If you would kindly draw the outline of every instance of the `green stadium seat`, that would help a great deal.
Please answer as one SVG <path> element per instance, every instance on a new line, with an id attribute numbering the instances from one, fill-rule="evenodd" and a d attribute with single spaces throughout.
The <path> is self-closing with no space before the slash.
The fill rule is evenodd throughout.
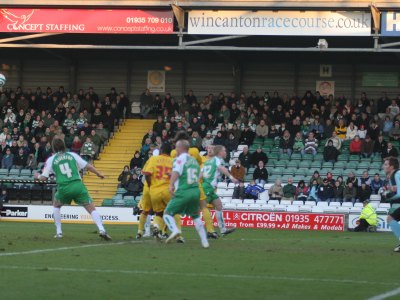
<path id="1" fill-rule="evenodd" d="M 248 174 L 253 174 L 255 169 L 256 168 L 249 168 L 248 170 Z"/>
<path id="2" fill-rule="evenodd" d="M 372 164 L 373 163 L 377 162 L 378 164 L 378 161 L 381 165 L 382 163 L 382 159 L 378 154 L 377 156 L 373 156 L 371 159 Z"/>
<path id="3" fill-rule="evenodd" d="M 332 175 L 335 177 L 342 176 L 344 171 L 343 169 L 333 169 L 332 171 Z"/>
<path id="4" fill-rule="evenodd" d="M 4 178 L 8 176 L 8 169 L 0 169 L 0 178 Z"/>
<path id="5" fill-rule="evenodd" d="M 298 167 L 301 168 L 308 168 L 306 169 L 310 168 L 311 164 L 311 162 L 309 161 L 302 161 L 300 162 Z"/>
<path id="6" fill-rule="evenodd" d="M 288 168 L 298 168 L 299 163 L 300 162 L 296 160 L 292 160 L 288 162 L 287 165 Z"/>
<path id="7" fill-rule="evenodd" d="M 348 155 L 346 154 L 342 154 L 338 155 L 338 161 L 342 161 L 347 162 L 348 160 Z"/>
<path id="8" fill-rule="evenodd" d="M 350 155 L 349 157 L 349 161 L 354 161 L 359 162 L 360 160 L 360 159 L 359 155 Z"/>
<path id="9" fill-rule="evenodd" d="M 127 207 L 134 207 L 136 205 L 136 201 L 133 199 L 124 199 L 124 206 Z"/>
<path id="10" fill-rule="evenodd" d="M 285 154 L 280 154 L 279 159 L 279 160 L 290 161 L 290 156 L 288 154 L 284 153 Z"/>
<path id="11" fill-rule="evenodd" d="M 30 169 L 22 169 L 20 175 L 21 177 L 28 178 L 32 177 L 32 173 Z"/>
<path id="12" fill-rule="evenodd" d="M 301 160 L 302 158 L 301 154 L 299 153 L 293 153 L 291 156 L 291 160 Z"/>
<path id="13" fill-rule="evenodd" d="M 117 190 L 117 194 L 123 194 L 127 192 L 127 190 L 123 188 L 118 188 Z"/>
<path id="14" fill-rule="evenodd" d="M 319 170 L 321 167 L 321 161 L 316 161 L 312 162 L 310 167 L 311 169 L 315 169 Z"/>
<path id="15" fill-rule="evenodd" d="M 358 169 L 366 170 L 369 169 L 370 165 L 370 162 L 359 162 L 357 168 Z"/>
<path id="16" fill-rule="evenodd" d="M 274 162 L 274 166 L 277 167 L 279 167 L 286 168 L 287 164 L 287 161 L 285 160 L 277 160 Z"/>
<path id="17" fill-rule="evenodd" d="M 313 161 L 314 156 L 311 154 L 310 153 L 306 153 L 305 155 L 304 153 L 302 160 L 311 161 Z"/>
<path id="18" fill-rule="evenodd" d="M 271 169 L 269 170 L 271 171 L 269 171 L 271 175 L 276 175 L 281 176 L 282 174 L 283 168 L 276 167 Z"/>
<path id="19" fill-rule="evenodd" d="M 355 169 L 353 170 L 357 169 L 358 163 L 354 161 L 349 161 L 347 164 L 346 169 Z"/>
<path id="20" fill-rule="evenodd" d="M 269 183 L 273 183 L 277 180 L 275 179 L 279 179 L 283 176 L 277 175 L 272 175 L 270 176 L 269 176 L 268 181 Z"/>
<path id="21" fill-rule="evenodd" d="M 113 200 L 111 199 L 104 199 L 102 203 L 102 206 L 113 206 Z"/>
<path id="22" fill-rule="evenodd" d="M 322 162 L 324 160 L 323 155 L 324 154 L 319 153 L 317 154 L 313 157 L 314 162 L 315 161 Z"/>
<path id="23" fill-rule="evenodd" d="M 284 170 L 283 168 L 282 175 L 284 176 L 289 175 L 287 176 L 292 176 L 296 173 L 294 172 L 298 169 L 292 168 L 285 168 Z"/>
<path id="24" fill-rule="evenodd" d="M 294 175 L 296 176 L 303 177 L 307 175 L 307 173 L 308 167 L 307 169 L 303 168 L 298 168 L 300 169 L 295 170 L 295 174 Z"/>
<path id="25" fill-rule="evenodd" d="M 125 206 L 125 200 L 121 199 L 113 199 L 113 206 Z"/>
<path id="26" fill-rule="evenodd" d="M 346 165 L 347 163 L 343 161 L 339 161 L 334 164 L 334 169 L 340 169 L 342 170 L 346 168 Z"/>
<path id="27" fill-rule="evenodd" d="M 249 181 L 253 180 L 253 174 L 247 174 L 244 179 L 246 183 L 247 182 L 251 182 Z"/>
<path id="28" fill-rule="evenodd" d="M 20 173 L 21 170 L 19 169 L 10 169 L 8 176 L 11 177 L 15 177 L 13 178 L 18 177 L 19 177 Z"/>
<path id="29" fill-rule="evenodd" d="M 381 169 L 382 166 L 382 162 L 380 161 L 378 162 L 371 162 L 370 167 L 370 169 Z"/>
<path id="30" fill-rule="evenodd" d="M 380 173 L 380 169 L 369 169 L 369 175 L 372 176 L 374 176 L 377 172 L 379 174 Z"/>
<path id="31" fill-rule="evenodd" d="M 334 169 L 333 168 L 333 163 L 331 162 L 323 162 L 321 167 L 324 168 Z"/>
<path id="32" fill-rule="evenodd" d="M 273 152 L 275 153 L 269 153 L 268 156 L 269 160 L 277 160 L 279 157 L 279 153 L 277 152 Z"/>

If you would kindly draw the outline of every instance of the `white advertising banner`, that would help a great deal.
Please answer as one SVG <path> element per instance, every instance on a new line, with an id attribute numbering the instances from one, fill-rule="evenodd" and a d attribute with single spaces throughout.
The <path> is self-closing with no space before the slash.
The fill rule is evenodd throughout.
<path id="1" fill-rule="evenodd" d="M 43 222 L 44 221 L 53 221 L 53 207 L 49 205 L 5 205 L 1 213 L 2 220 Z M 115 207 L 96 207 L 97 210 L 106 224 L 134 224 L 138 222 L 138 217 L 133 215 L 133 208 Z M 63 222 L 72 223 L 91 223 L 93 222 L 91 217 L 82 206 L 63 206 L 61 210 L 61 215 Z"/>
<path id="2" fill-rule="evenodd" d="M 216 11 L 194 10 L 189 12 L 188 23 L 188 34 L 195 34 L 218 35 L 272 35 L 295 36 L 367 36 L 371 35 L 371 17 L 370 13 L 364 12 L 342 12 L 320 11 L 307 11 L 305 12 L 295 11 Z"/>
<path id="3" fill-rule="evenodd" d="M 380 231 L 387 232 L 391 231 L 389 225 L 386 220 L 387 216 L 388 215 L 378 215 L 378 222 L 377 231 Z M 354 228 L 358 225 L 356 223 L 359 218 L 360 215 L 358 214 L 350 214 L 348 220 L 348 228 Z"/>

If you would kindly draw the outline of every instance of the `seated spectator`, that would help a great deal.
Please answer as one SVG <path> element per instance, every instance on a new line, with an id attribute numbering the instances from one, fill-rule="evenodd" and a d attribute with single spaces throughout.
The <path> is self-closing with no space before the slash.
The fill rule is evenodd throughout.
<path id="1" fill-rule="evenodd" d="M 11 152 L 11 149 L 7 147 L 6 152 L 2 159 L 2 168 L 4 169 L 8 169 L 8 170 L 12 168 L 14 160 L 14 156 Z"/>
<path id="2" fill-rule="evenodd" d="M 231 169 L 230 171 L 232 176 L 238 180 L 244 182 L 244 178 L 246 173 L 246 169 L 241 165 L 241 161 L 238 159 L 237 158 L 235 165 L 231 167 Z"/>
<path id="3" fill-rule="evenodd" d="M 148 138 L 152 139 L 151 140 L 151 142 L 155 142 L 155 140 L 156 136 L 160 136 L 162 132 L 163 128 L 160 130 L 160 134 L 157 134 L 154 130 L 150 129 L 148 132 L 148 133 L 145 134 L 142 139 L 142 146 L 143 146 Z M 159 123 L 157 122 L 156 122 L 157 124 Z"/>
<path id="4" fill-rule="evenodd" d="M 263 161 L 264 165 L 267 164 L 268 160 L 268 157 L 264 151 L 263 151 L 261 146 L 258 146 L 257 150 L 251 154 L 251 158 L 250 162 L 252 166 L 257 166 L 259 162 L 259 161 Z"/>
<path id="5" fill-rule="evenodd" d="M 118 178 L 118 182 L 121 182 L 118 185 L 118 187 L 124 187 L 125 185 L 129 179 L 131 173 L 129 167 L 130 166 L 125 165 L 123 170 L 119 176 Z"/>
<path id="6" fill-rule="evenodd" d="M 302 150 L 302 155 L 309 153 L 313 154 L 315 156 L 317 153 L 318 144 L 318 140 L 314 137 L 314 133 L 312 132 L 310 132 L 307 139 L 305 141 L 305 147 L 303 151 Z"/>
<path id="7" fill-rule="evenodd" d="M 355 136 L 357 135 L 358 127 L 353 124 L 355 123 L 351 122 L 350 121 L 348 128 L 347 126 L 346 135 L 346 139 L 349 140 L 354 140 Z"/>
<path id="8" fill-rule="evenodd" d="M 76 153 L 80 153 L 80 151 L 82 147 L 83 144 L 81 140 L 78 136 L 75 136 L 72 143 L 71 147 L 71 151 Z"/>
<path id="9" fill-rule="evenodd" d="M 238 141 L 235 137 L 233 133 L 229 133 L 228 138 L 228 139 L 226 142 L 227 158 L 228 162 L 230 158 L 234 151 L 236 151 L 238 147 Z"/>
<path id="10" fill-rule="evenodd" d="M 368 130 L 368 134 L 373 141 L 375 141 L 377 140 L 379 135 L 380 135 L 380 128 L 376 122 L 377 121 L 372 120 L 370 123 L 370 126 Z"/>
<path id="11" fill-rule="evenodd" d="M 364 124 L 361 124 L 358 130 L 357 129 L 357 134 L 361 140 L 365 139 L 367 134 L 367 130 L 365 128 Z"/>
<path id="12" fill-rule="evenodd" d="M 288 179 L 288 184 L 285 185 L 282 190 L 283 191 L 283 195 L 282 200 L 289 200 L 293 201 L 295 197 L 296 193 L 296 187 L 297 186 L 293 185 L 293 180 L 290 176 Z"/>
<path id="13" fill-rule="evenodd" d="M 145 143 L 142 147 L 140 151 L 140 153 L 142 157 L 146 156 L 150 149 L 151 144 L 152 142 L 150 138 L 147 138 L 145 141 Z"/>
<path id="14" fill-rule="evenodd" d="M 30 153 L 28 156 L 26 166 L 26 168 L 32 170 L 36 170 L 38 165 L 37 160 L 33 153 Z"/>
<path id="15" fill-rule="evenodd" d="M 297 132 L 294 140 L 293 147 L 293 152 L 297 153 L 301 153 L 304 149 L 304 142 L 300 132 Z"/>
<path id="16" fill-rule="evenodd" d="M 380 175 L 377 173 L 375 173 L 374 178 L 371 182 L 371 190 L 372 194 L 376 195 L 378 194 L 380 189 L 384 186 L 384 184 L 383 180 L 380 179 Z"/>
<path id="17" fill-rule="evenodd" d="M 309 132 L 310 132 L 310 127 L 309 122 L 305 119 L 304 119 L 300 128 L 300 132 L 301 132 L 303 138 L 306 138 L 307 137 Z"/>
<path id="18" fill-rule="evenodd" d="M 344 187 L 343 196 L 343 201 L 346 202 L 352 202 L 354 206 L 355 201 L 356 203 L 357 192 L 357 188 L 353 186 L 353 184 L 354 183 L 350 182 Z"/>
<path id="19" fill-rule="evenodd" d="M 256 183 L 257 184 L 264 186 L 268 181 L 268 172 L 264 165 L 264 163 L 261 159 L 258 163 L 258 164 L 254 171 L 253 175 L 253 179 Z"/>
<path id="20" fill-rule="evenodd" d="M 28 155 L 24 154 L 24 150 L 21 148 L 20 148 L 17 155 L 14 158 L 14 166 L 19 169 L 22 169 L 26 167 L 27 160 L 27 156 Z"/>
<path id="21" fill-rule="evenodd" d="M 351 182 L 353 186 L 357 188 L 358 186 L 358 180 L 354 173 L 355 172 L 350 171 L 348 174 L 348 177 L 345 183 L 345 185 L 347 185 Z"/>
<path id="22" fill-rule="evenodd" d="M 213 142 L 214 140 L 212 136 L 212 132 L 211 131 L 207 131 L 206 136 L 204 137 L 202 141 L 202 145 L 203 149 L 207 149 L 209 147 L 207 146 L 213 145 Z"/>
<path id="23" fill-rule="evenodd" d="M 251 146 L 253 143 L 255 137 L 255 133 L 252 131 L 248 125 L 245 125 L 244 129 L 241 134 L 239 142 L 239 144 L 244 144 L 248 146 Z"/>
<path id="24" fill-rule="evenodd" d="M 331 140 L 332 142 L 334 147 L 339 151 L 341 150 L 342 142 L 343 141 L 339 138 L 338 137 L 336 132 L 334 132 L 336 131 L 332 132 L 332 137 L 328 139 L 325 145 L 326 147 Z"/>
<path id="25" fill-rule="evenodd" d="M 276 127 L 274 123 L 272 126 L 271 124 L 271 127 L 269 131 L 268 138 L 271 139 L 275 140 L 280 138 L 280 134 L 278 129 Z"/>
<path id="26" fill-rule="evenodd" d="M 343 119 L 341 119 L 338 121 L 338 125 L 335 127 L 335 131 L 337 135 L 337 137 L 343 140 L 346 139 L 347 129 L 347 127 L 346 127 Z"/>
<path id="27" fill-rule="evenodd" d="M 369 202 L 370 201 L 363 201 L 363 209 L 357 222 L 358 226 L 354 228 L 355 233 L 356 232 L 367 231 L 370 226 L 372 226 L 376 227 L 378 224 L 377 219 L 377 215 L 375 210 Z"/>
<path id="28" fill-rule="evenodd" d="M 393 127 L 393 122 L 390 118 L 389 116 L 386 116 L 384 121 L 382 131 L 383 135 L 388 136 L 390 132 Z"/>
<path id="29" fill-rule="evenodd" d="M 395 141 L 400 140 L 400 123 L 397 119 L 394 124 L 394 127 L 390 130 L 389 135 L 389 140 L 391 141 Z"/>
<path id="30" fill-rule="evenodd" d="M 83 158 L 90 163 L 93 159 L 96 153 L 95 150 L 95 146 L 92 142 L 90 137 L 87 137 L 85 143 L 84 142 L 80 153 L 82 157 Z"/>
<path id="31" fill-rule="evenodd" d="M 400 113 L 400 109 L 395 99 L 394 98 L 391 102 L 391 105 L 388 106 L 386 113 L 389 114 L 391 118 L 393 118 Z"/>
<path id="32" fill-rule="evenodd" d="M 359 137 L 359 136 L 356 135 L 352 141 L 351 140 L 350 147 L 350 155 L 361 155 L 361 149 L 362 143 Z"/>
<path id="33" fill-rule="evenodd" d="M 371 157 L 374 151 L 374 142 L 370 137 L 369 135 L 366 135 L 365 139 L 363 140 L 362 141 L 361 151 L 362 155 L 363 158 L 367 158 Z"/>
<path id="34" fill-rule="evenodd" d="M 132 174 L 131 174 L 128 179 L 124 186 L 123 187 L 128 191 L 122 196 L 132 196 L 136 197 L 140 195 L 143 191 L 143 187 L 144 185 L 142 181 L 142 180 L 139 179 L 136 173 Z"/>
<path id="35" fill-rule="evenodd" d="M 314 171 L 313 175 L 309 182 L 309 186 L 311 187 L 313 180 L 317 180 L 317 184 L 320 185 L 324 182 L 323 181 L 318 171 L 316 171 L 318 170 Z"/>
<path id="36" fill-rule="evenodd" d="M 387 143 L 382 135 L 379 135 L 377 139 L 374 143 L 374 155 L 377 156 L 381 156 L 384 151 L 385 151 L 387 147 Z"/>
<path id="37" fill-rule="evenodd" d="M 202 140 L 197 131 L 193 131 L 190 142 L 190 147 L 192 147 L 196 148 L 200 150 L 202 149 Z"/>
<path id="38" fill-rule="evenodd" d="M 139 151 L 135 151 L 135 153 L 133 157 L 130 162 L 130 167 L 129 165 L 130 170 L 134 170 L 134 169 L 138 168 L 142 169 L 143 167 L 143 160 L 140 155 L 140 153 Z"/>
<path id="39" fill-rule="evenodd" d="M 310 201 L 314 201 L 318 202 L 318 197 L 317 192 L 318 194 L 318 190 L 319 184 L 318 186 L 317 178 L 316 180 L 315 178 L 311 180 L 311 183 L 309 189 L 309 194 L 307 200 Z"/>
<path id="40" fill-rule="evenodd" d="M 304 180 L 300 180 L 296 189 L 296 191 L 295 198 L 300 201 L 304 201 L 303 202 L 307 200 L 309 192 L 308 188 L 305 184 L 305 182 Z"/>
<path id="41" fill-rule="evenodd" d="M 318 200 L 319 201 L 327 202 L 330 203 L 334 198 L 334 194 L 332 186 L 329 183 L 329 181 L 326 177 L 323 181 L 323 184 L 318 186 L 317 194 Z"/>
<path id="42" fill-rule="evenodd" d="M 234 188 L 232 196 L 233 199 L 239 199 L 243 200 L 243 199 L 247 198 L 245 194 L 245 189 L 244 182 L 238 182 L 240 183 L 236 186 Z"/>
<path id="43" fill-rule="evenodd" d="M 336 180 L 333 189 L 333 195 L 334 201 L 343 203 L 343 196 L 344 188 L 340 181 L 338 180 Z"/>
<path id="44" fill-rule="evenodd" d="M 265 123 L 265 120 L 262 119 L 256 127 L 255 133 L 257 138 L 262 140 L 263 145 L 265 140 L 267 137 L 268 139 L 268 127 Z"/>
<path id="45" fill-rule="evenodd" d="M 330 162 L 335 163 L 339 154 L 339 151 L 333 145 L 333 141 L 331 140 L 329 140 L 327 146 L 325 146 L 323 155 L 324 157 L 324 161 L 326 162 Z"/>
<path id="46" fill-rule="evenodd" d="M 318 116 L 317 115 L 314 121 L 314 124 L 311 125 L 309 129 L 310 131 L 314 133 L 315 138 L 319 139 L 320 140 L 324 138 L 324 127 L 320 122 L 320 120 Z"/>
<path id="47" fill-rule="evenodd" d="M 372 181 L 371 177 L 369 175 L 368 171 L 364 171 L 362 176 L 363 177 L 359 178 L 358 182 L 358 186 L 363 185 L 361 184 L 365 184 L 369 186 L 371 185 L 371 181 Z"/>
<path id="48" fill-rule="evenodd" d="M 214 139 L 214 145 L 218 145 L 225 146 L 226 142 L 226 137 L 225 139 L 222 135 L 222 131 L 218 131 L 217 134 Z"/>
<path id="49" fill-rule="evenodd" d="M 280 179 L 276 179 L 275 183 L 270 187 L 268 191 L 270 201 L 271 200 L 281 200 L 283 195 L 283 189 L 281 184 L 281 180 Z"/>
<path id="50" fill-rule="evenodd" d="M 248 199 L 252 199 L 256 200 L 259 199 L 259 194 L 265 191 L 265 189 L 261 186 L 252 181 L 245 189 L 245 197 Z"/>
<path id="51" fill-rule="evenodd" d="M 386 149 L 382 152 L 381 156 L 384 161 L 387 157 L 398 157 L 398 152 L 396 148 L 395 148 L 391 142 L 388 142 L 387 145 Z"/>
<path id="52" fill-rule="evenodd" d="M 366 183 L 362 183 L 361 186 L 359 186 L 357 193 L 357 198 L 359 201 L 360 202 L 364 202 L 365 200 L 369 200 L 369 199 L 371 195 L 371 190 L 369 186 Z"/>
<path id="53" fill-rule="evenodd" d="M 239 159 L 241 163 L 246 169 L 246 170 L 250 167 L 251 163 L 251 156 L 248 150 L 248 148 L 246 145 L 243 149 L 243 152 L 239 155 Z"/>
<path id="54" fill-rule="evenodd" d="M 285 130 L 281 139 L 280 138 L 279 148 L 280 154 L 284 154 L 285 153 L 291 156 L 293 149 L 293 142 L 291 138 L 290 134 L 288 130 Z"/>

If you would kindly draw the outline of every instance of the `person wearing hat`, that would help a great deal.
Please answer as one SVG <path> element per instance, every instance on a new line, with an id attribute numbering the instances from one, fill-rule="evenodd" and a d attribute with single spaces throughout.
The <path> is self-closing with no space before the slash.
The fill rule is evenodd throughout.
<path id="1" fill-rule="evenodd" d="M 234 166 L 232 166 L 231 171 L 231 175 L 235 178 L 242 182 L 244 181 L 244 178 L 246 173 L 246 169 L 241 165 L 241 161 L 238 159 L 237 159 Z"/>
<path id="2" fill-rule="evenodd" d="M 251 165 L 255 167 L 258 166 L 259 161 L 263 161 L 264 165 L 267 164 L 268 160 L 268 156 L 266 154 L 262 149 L 261 145 L 260 144 L 257 148 L 257 150 L 251 154 L 251 158 L 250 161 Z"/>
<path id="3" fill-rule="evenodd" d="M 241 164 L 246 170 L 250 167 L 251 159 L 251 155 L 249 151 L 247 146 L 246 145 L 243 149 L 243 150 L 242 154 L 241 152 L 238 159 L 240 160 Z"/>
<path id="4" fill-rule="evenodd" d="M 363 231 L 367 231 L 370 226 L 376 227 L 378 224 L 377 219 L 377 215 L 375 210 L 369 202 L 370 201 L 366 200 L 364 201 L 363 202 L 363 208 L 358 221 L 357 222 L 357 227 L 354 228 L 354 231 L 357 232 Z"/>

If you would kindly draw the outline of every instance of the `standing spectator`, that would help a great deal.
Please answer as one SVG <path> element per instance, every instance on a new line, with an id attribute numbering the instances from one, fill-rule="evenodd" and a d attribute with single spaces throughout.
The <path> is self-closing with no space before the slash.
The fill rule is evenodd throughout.
<path id="1" fill-rule="evenodd" d="M 357 192 L 357 188 L 353 186 L 353 184 L 354 183 L 350 182 L 345 186 L 343 194 L 343 198 L 344 202 L 352 202 L 354 206 L 354 204 L 356 201 Z"/>
<path id="2" fill-rule="evenodd" d="M 365 139 L 362 142 L 361 150 L 362 156 L 363 158 L 367 158 L 371 157 L 374 151 L 374 140 L 373 142 L 369 135 L 367 135 Z"/>
<path id="3" fill-rule="evenodd" d="M 297 132 L 294 140 L 293 147 L 293 152 L 297 153 L 301 153 L 303 151 L 304 147 L 304 142 L 302 136 L 300 132 Z"/>
<path id="4" fill-rule="evenodd" d="M 367 184 L 363 183 L 362 183 L 360 187 L 358 189 L 357 194 L 357 198 L 359 201 L 360 202 L 364 202 L 365 200 L 369 200 L 369 199 L 371 195 L 371 190 L 369 186 Z"/>
<path id="5" fill-rule="evenodd" d="M 324 157 L 324 161 L 326 162 L 330 162 L 335 163 L 339 154 L 339 151 L 333 146 L 333 142 L 330 138 L 330 140 L 328 140 L 328 144 L 329 145 L 325 146 L 323 155 Z"/>
<path id="6" fill-rule="evenodd" d="M 254 171 L 253 176 L 253 180 L 258 184 L 262 186 L 263 186 L 267 183 L 268 179 L 268 172 L 264 165 L 264 163 L 261 159 L 258 163 L 258 164 Z"/>
<path id="7" fill-rule="evenodd" d="M 134 155 L 130 162 L 130 170 L 133 170 L 137 168 L 143 168 L 143 160 L 140 155 L 140 152 L 138 151 L 137 150 L 134 154 Z"/>
<path id="8" fill-rule="evenodd" d="M 332 187 L 329 183 L 328 179 L 326 177 L 323 181 L 323 184 L 318 187 L 317 195 L 318 197 L 318 201 L 328 202 L 329 204 L 334 198 L 334 192 Z"/>
<path id="9" fill-rule="evenodd" d="M 233 165 L 230 171 L 232 176 L 238 180 L 242 182 L 244 182 L 244 178 L 246 173 L 246 169 L 241 165 L 241 162 L 238 158 L 234 166 Z"/>
<path id="10" fill-rule="evenodd" d="M 296 199 L 303 202 L 307 200 L 308 195 L 309 191 L 307 186 L 306 185 L 304 180 L 300 180 L 296 189 L 296 193 L 295 195 Z"/>
<path id="11" fill-rule="evenodd" d="M 302 150 L 302 155 L 309 153 L 313 154 L 315 156 L 317 153 L 318 144 L 318 140 L 314 137 L 314 133 L 312 132 L 311 131 L 308 135 L 308 137 L 305 141 L 305 147 L 303 151 Z"/>
<path id="12" fill-rule="evenodd" d="M 282 190 L 283 192 L 283 196 L 282 200 L 289 200 L 293 201 L 295 197 L 296 193 L 296 187 L 297 186 L 293 185 L 293 180 L 290 176 L 288 179 L 288 184 L 284 186 Z"/>
<path id="13" fill-rule="evenodd" d="M 281 139 L 280 138 L 279 146 L 280 154 L 284 154 L 285 153 L 291 156 L 293 149 L 293 142 L 291 138 L 290 134 L 288 130 L 285 130 Z"/>
<path id="14" fill-rule="evenodd" d="M 377 140 L 375 141 L 374 146 L 374 155 L 377 156 L 382 156 L 383 152 L 385 151 L 387 147 L 387 143 L 384 139 L 383 135 L 379 135 Z"/>
<path id="15" fill-rule="evenodd" d="M 256 126 L 256 136 L 257 138 L 262 140 L 262 144 L 264 144 L 265 139 L 268 137 L 268 127 L 265 123 L 265 120 L 261 119 L 259 125 Z"/>
<path id="16" fill-rule="evenodd" d="M 14 159 L 14 155 L 11 153 L 11 149 L 9 148 L 7 148 L 5 154 L 2 159 L 2 168 L 4 169 L 8 169 L 8 170 L 12 168 Z"/>
<path id="17" fill-rule="evenodd" d="M 361 151 L 362 143 L 358 135 L 357 134 L 351 142 L 350 145 L 350 155 L 361 155 Z"/>
<path id="18" fill-rule="evenodd" d="M 251 156 L 248 150 L 248 146 L 246 146 L 243 148 L 243 152 L 239 155 L 239 159 L 242 165 L 242 166 L 246 168 L 247 171 L 251 164 Z"/>
<path id="19" fill-rule="evenodd" d="M 334 185 L 333 190 L 334 201 L 342 203 L 343 201 L 343 196 L 344 188 L 340 181 L 338 180 L 336 180 Z"/>
<path id="20" fill-rule="evenodd" d="M 142 118 L 146 118 L 151 110 L 152 110 L 154 104 L 153 97 L 149 89 L 146 89 L 142 94 L 140 97 L 140 113 Z"/>
<path id="21" fill-rule="evenodd" d="M 398 152 L 396 148 L 395 148 L 391 142 L 388 142 L 386 148 L 381 155 L 381 156 L 383 160 L 387 158 L 388 157 L 398 157 Z"/>
<path id="22" fill-rule="evenodd" d="M 268 160 L 268 158 L 265 152 L 263 151 L 261 146 L 258 146 L 258 147 L 255 152 L 254 151 L 251 155 L 251 159 L 250 162 L 252 166 L 257 166 L 259 162 L 259 161 L 263 161 L 264 165 L 267 164 Z"/>
<path id="23" fill-rule="evenodd" d="M 281 200 L 283 195 L 283 191 L 280 179 L 276 179 L 275 183 L 270 187 L 268 191 L 270 201 L 271 200 Z"/>
<path id="24" fill-rule="evenodd" d="M 380 189 L 384 186 L 383 180 L 380 179 L 380 175 L 377 173 L 375 173 L 374 178 L 371 182 L 371 190 L 372 194 L 376 195 L 378 194 Z"/>

